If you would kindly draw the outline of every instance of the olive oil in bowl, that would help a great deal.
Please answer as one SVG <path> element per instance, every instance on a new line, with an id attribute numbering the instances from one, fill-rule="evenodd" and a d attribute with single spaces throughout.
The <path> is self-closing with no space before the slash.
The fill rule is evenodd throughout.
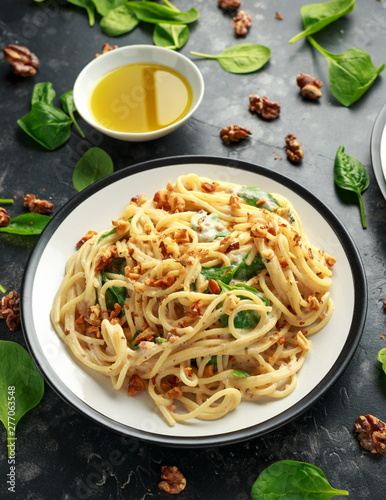
<path id="1" fill-rule="evenodd" d="M 183 75 L 169 67 L 151 63 L 137 63 L 119 67 L 105 74 L 97 83 L 91 93 L 90 108 L 95 120 L 108 129 L 120 132 L 139 133 L 150 132 L 162 129 L 178 121 L 188 113 L 192 103 L 192 90 L 190 85 Z"/>

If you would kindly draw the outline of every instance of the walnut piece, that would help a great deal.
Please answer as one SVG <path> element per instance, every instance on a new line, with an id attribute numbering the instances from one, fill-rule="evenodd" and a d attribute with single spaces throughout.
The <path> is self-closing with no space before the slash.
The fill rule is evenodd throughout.
<path id="1" fill-rule="evenodd" d="M 285 141 L 287 146 L 287 150 L 286 152 L 288 157 L 290 161 L 296 163 L 300 162 L 303 158 L 303 151 L 300 145 L 300 144 L 294 135 L 294 134 L 290 133 L 285 137 Z"/>
<path id="2" fill-rule="evenodd" d="M 158 485 L 159 488 L 167 493 L 172 494 L 177 494 L 184 490 L 186 486 L 186 479 L 176 466 L 162 466 L 161 471 L 161 479 L 164 479 Z"/>
<path id="3" fill-rule="evenodd" d="M 117 249 L 116 245 L 112 245 L 107 248 L 107 250 L 101 255 L 100 255 L 97 261 L 95 268 L 95 272 L 99 272 L 108 267 L 116 256 Z"/>
<path id="4" fill-rule="evenodd" d="M 145 385 L 142 379 L 141 379 L 139 375 L 135 374 L 134 374 L 130 377 L 128 385 L 128 391 L 131 397 L 133 397 L 137 392 L 141 391 L 145 391 Z"/>
<path id="5" fill-rule="evenodd" d="M 27 194 L 24 198 L 24 204 L 23 202 L 24 207 L 28 208 L 30 212 L 34 213 L 43 214 L 47 214 L 52 213 L 54 208 L 54 204 L 53 204 L 47 200 L 43 200 L 37 199 L 34 194 Z"/>
<path id="6" fill-rule="evenodd" d="M 223 9 L 229 11 L 234 11 L 240 8 L 241 4 L 241 0 L 218 0 L 218 5 Z"/>
<path id="7" fill-rule="evenodd" d="M 10 225 L 10 221 L 11 219 L 9 215 L 7 215 L 6 211 L 4 208 L 0 207 L 0 227 L 5 227 Z"/>
<path id="8" fill-rule="evenodd" d="M 12 66 L 14 73 L 20 76 L 25 77 L 32 76 L 36 74 L 36 67 L 40 64 L 39 60 L 35 54 L 30 51 L 27 47 L 11 44 L 3 49 L 4 56 L 8 63 Z"/>
<path id="9" fill-rule="evenodd" d="M 102 54 L 101 53 L 97 53 L 95 54 L 95 58 L 96 58 L 108 52 L 109 52 L 118 48 L 118 45 L 111 45 L 107 43 L 104 43 L 102 46 Z"/>
<path id="10" fill-rule="evenodd" d="M 249 29 L 251 25 L 252 20 L 251 16 L 241 9 L 232 20 L 232 24 L 236 34 L 239 36 L 245 36 L 248 32 Z"/>
<path id="11" fill-rule="evenodd" d="M 275 16 L 277 20 L 283 20 L 283 16 L 278 12 L 275 12 Z"/>
<path id="12" fill-rule="evenodd" d="M 93 236 L 98 234 L 97 232 L 93 230 L 90 230 L 77 242 L 76 247 L 79 248 L 87 241 L 91 239 Z"/>
<path id="13" fill-rule="evenodd" d="M 261 97 L 256 94 L 249 95 L 249 109 L 251 112 L 255 112 L 260 115 L 264 118 L 269 120 L 277 118 L 280 114 L 281 108 L 279 102 L 271 101 L 267 96 Z"/>
<path id="14" fill-rule="evenodd" d="M 252 132 L 246 128 L 238 125 L 231 125 L 223 128 L 220 132 L 220 136 L 223 141 L 228 144 L 232 142 L 238 142 L 243 139 L 252 134 Z"/>
<path id="15" fill-rule="evenodd" d="M 308 74 L 300 73 L 297 77 L 297 83 L 301 90 L 303 96 L 313 100 L 319 99 L 322 95 L 321 88 L 324 84 L 316 78 Z"/>
<path id="16" fill-rule="evenodd" d="M 215 280 L 211 279 L 210 279 L 208 284 L 209 290 L 211 294 L 220 294 L 221 290 L 220 286 L 218 284 Z"/>
<path id="17" fill-rule="evenodd" d="M 384 454 L 386 450 L 386 423 L 369 414 L 365 416 L 359 416 L 354 423 L 354 432 L 358 433 L 358 438 L 362 447 L 374 453 Z"/>
<path id="18" fill-rule="evenodd" d="M 0 318 L 6 319 L 6 323 L 9 329 L 13 332 L 17 330 L 20 324 L 20 294 L 16 291 L 11 291 L 10 293 L 2 298 L 0 302 Z"/>

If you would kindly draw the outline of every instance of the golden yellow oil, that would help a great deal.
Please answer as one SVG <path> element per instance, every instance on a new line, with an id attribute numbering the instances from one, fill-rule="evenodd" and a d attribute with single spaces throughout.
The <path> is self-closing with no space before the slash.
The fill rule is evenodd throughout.
<path id="1" fill-rule="evenodd" d="M 90 107 L 96 121 L 107 128 L 115 131 L 137 133 L 149 132 L 164 128 L 174 123 L 187 114 L 192 103 L 192 89 L 187 80 L 178 72 L 166 66 L 150 63 L 139 63 L 126 65 L 110 71 L 97 82 L 90 98 Z"/>

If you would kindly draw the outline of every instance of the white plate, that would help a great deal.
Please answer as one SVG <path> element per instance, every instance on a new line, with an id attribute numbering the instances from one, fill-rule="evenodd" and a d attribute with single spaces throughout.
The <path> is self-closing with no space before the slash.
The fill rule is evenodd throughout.
<path id="1" fill-rule="evenodd" d="M 367 291 L 364 270 L 358 253 L 349 234 L 332 212 L 317 198 L 305 189 L 279 174 L 249 163 L 219 158 L 193 156 L 169 158 L 142 163 L 115 173 L 75 196 L 52 220 L 42 234 L 28 264 L 23 283 L 22 325 L 31 354 L 47 381 L 72 406 L 99 423 L 124 434 L 161 444 L 179 446 L 202 446 L 223 444 L 238 441 L 270 431 L 289 421 L 311 406 L 337 379 L 349 362 L 360 340 L 367 308 Z M 337 258 L 333 274 L 332 296 L 335 306 L 331 320 L 323 330 L 312 336 L 312 347 L 299 373 L 298 384 L 294 392 L 286 398 L 266 403 L 242 402 L 237 409 L 219 421 L 205 421 L 195 420 L 168 427 L 146 392 L 130 398 L 125 390 L 115 391 L 106 377 L 90 371 L 78 363 L 56 334 L 50 322 L 50 311 L 56 293 L 63 278 L 66 261 L 74 251 L 76 242 L 90 229 L 101 231 L 110 226 L 112 218 L 116 218 L 135 195 L 145 193 L 149 198 L 169 180 L 175 181 L 178 175 L 192 173 L 214 179 L 248 185 L 259 185 L 263 190 L 283 195 L 291 201 L 302 220 L 305 231 L 312 243 Z"/>

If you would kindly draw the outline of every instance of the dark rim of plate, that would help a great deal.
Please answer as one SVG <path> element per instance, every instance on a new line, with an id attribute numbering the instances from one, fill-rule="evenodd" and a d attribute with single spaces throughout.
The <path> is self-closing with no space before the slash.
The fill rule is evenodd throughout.
<path id="1" fill-rule="evenodd" d="M 376 119 L 372 130 L 370 151 L 371 153 L 372 165 L 375 177 L 379 188 L 385 200 L 386 200 L 386 181 L 383 172 L 382 168 L 381 155 L 381 146 L 382 136 L 385 128 L 386 122 L 386 103 L 381 109 Z"/>
<path id="2" fill-rule="evenodd" d="M 326 393 L 341 375 L 353 356 L 361 338 L 367 310 L 367 286 L 364 269 L 360 256 L 352 239 L 344 226 L 325 204 L 306 189 L 283 175 L 260 166 L 243 161 L 211 156 L 178 156 L 152 160 L 131 166 L 114 173 L 90 186 L 68 201 L 46 226 L 30 256 L 23 278 L 22 291 L 21 318 L 23 331 L 28 348 L 37 366 L 47 382 L 58 395 L 79 412 L 99 424 L 120 434 L 158 445 L 180 447 L 190 447 L 219 446 L 239 442 L 268 433 L 290 422 L 312 406 L 322 395 Z M 352 321 L 347 339 L 337 360 L 322 381 L 317 385 L 302 399 L 287 410 L 269 420 L 244 429 L 236 430 L 213 436 L 191 437 L 170 436 L 139 430 L 113 420 L 90 407 L 71 392 L 51 368 L 40 346 L 33 321 L 31 294 L 36 271 L 41 255 L 53 234 L 67 216 L 83 201 L 104 187 L 121 179 L 146 170 L 181 164 L 191 164 L 206 163 L 250 171 L 272 179 L 295 192 L 316 209 L 328 223 L 338 238 L 346 254 L 353 275 L 355 296 Z"/>

